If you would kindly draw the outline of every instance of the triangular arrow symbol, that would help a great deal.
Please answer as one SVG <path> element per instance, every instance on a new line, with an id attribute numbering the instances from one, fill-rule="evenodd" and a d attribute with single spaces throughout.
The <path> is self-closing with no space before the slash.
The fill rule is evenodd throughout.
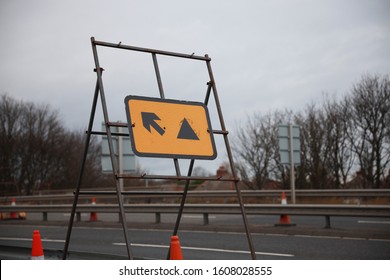
<path id="1" fill-rule="evenodd" d="M 165 132 L 165 130 L 158 125 L 155 120 L 160 120 L 160 119 L 155 113 L 147 112 L 141 112 L 141 114 L 143 125 L 150 133 L 151 131 L 151 127 L 152 127 L 162 136 Z"/>
<path id="2" fill-rule="evenodd" d="M 185 117 L 182 122 L 182 124 L 177 137 L 179 139 L 197 140 L 199 140 L 198 136 L 196 134 Z"/>

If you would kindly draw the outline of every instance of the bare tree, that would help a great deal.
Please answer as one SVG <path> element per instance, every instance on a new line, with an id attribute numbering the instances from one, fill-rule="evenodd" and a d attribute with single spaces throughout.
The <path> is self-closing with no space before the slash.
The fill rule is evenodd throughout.
<path id="1" fill-rule="evenodd" d="M 69 131 L 65 133 L 61 146 L 58 149 L 60 153 L 65 154 L 62 159 L 62 162 L 57 166 L 62 170 L 59 173 L 60 177 L 57 178 L 56 183 L 53 187 L 56 188 L 67 188 L 76 186 L 80 173 L 81 164 L 85 146 L 86 137 L 86 133 L 82 131 Z M 88 188 L 109 187 L 114 186 L 115 182 L 113 176 L 106 176 L 102 173 L 101 166 L 101 160 L 100 156 L 101 152 L 101 144 L 96 136 L 92 136 L 90 142 L 82 180 L 82 184 L 83 188 Z"/>
<path id="2" fill-rule="evenodd" d="M 58 112 L 51 110 L 48 105 L 38 105 L 27 102 L 17 101 L 6 95 L 1 95 L 0 100 L 0 179 L 1 191 L 5 194 L 31 194 L 39 190 L 51 188 L 74 187 L 79 173 L 79 165 L 83 151 L 84 145 L 83 133 L 73 133 L 66 130 L 59 121 Z M 85 183 L 90 186 L 96 186 L 101 178 L 100 165 L 100 150 L 95 138 L 93 136 L 84 178 Z"/>
<path id="3" fill-rule="evenodd" d="M 18 174 L 17 168 L 14 168 L 19 164 L 19 159 L 16 151 L 18 138 L 21 133 L 20 118 L 21 104 L 3 93 L 0 98 L 0 184 L 2 188 L 2 192 L 7 193 L 13 189 L 18 193 L 21 192 L 16 182 Z"/>
<path id="4" fill-rule="evenodd" d="M 328 179 L 329 181 L 329 171 L 327 168 L 331 147 L 326 138 L 326 117 L 322 108 L 312 104 L 307 106 L 304 112 L 296 115 L 297 124 L 301 127 L 301 153 L 302 157 L 301 161 L 302 163 L 299 169 L 300 178 L 299 183 L 303 186 L 313 188 L 329 188 Z"/>
<path id="5" fill-rule="evenodd" d="M 367 183 L 366 187 L 374 187 L 379 188 L 381 183 L 381 179 L 385 177 L 385 168 L 390 164 L 390 154 L 388 136 L 390 124 L 389 122 L 390 106 L 390 81 L 388 76 L 367 75 L 362 77 L 361 81 L 352 88 L 350 96 L 347 96 L 344 105 L 344 109 L 349 111 L 350 117 L 350 142 L 358 158 L 360 167 L 364 172 Z"/>
<path id="6" fill-rule="evenodd" d="M 324 103 L 318 105 L 312 104 L 308 105 L 303 112 L 294 115 L 294 120 L 301 128 L 301 164 L 297 169 L 297 175 L 296 184 L 298 188 L 340 188 L 346 185 L 353 169 L 364 175 L 363 187 L 377 187 L 385 186 L 389 182 L 390 148 L 390 81 L 388 76 L 368 75 L 362 77 L 360 82 L 352 87 L 351 92 L 340 102 L 326 98 Z M 279 111 L 265 115 L 255 114 L 247 119 L 246 123 L 238 127 L 232 144 L 237 156 L 236 165 L 242 178 L 256 188 L 263 188 L 268 178 L 280 178 L 287 186 L 289 171 L 280 163 L 277 144 L 277 124 L 290 122 L 281 120 L 291 119 L 292 114 L 283 116 Z"/>
<path id="7" fill-rule="evenodd" d="M 332 187 L 339 188 L 346 185 L 348 177 L 353 166 L 355 156 L 349 142 L 348 133 L 349 126 L 348 125 L 350 117 L 347 110 L 344 110 L 344 107 L 334 99 L 332 100 L 328 98 L 324 101 L 325 125 L 325 131 L 326 141 L 330 148 L 330 151 L 327 164 L 327 168 L 332 175 Z"/>
<path id="8" fill-rule="evenodd" d="M 283 167 L 280 163 L 278 152 L 278 125 L 288 118 L 289 112 L 276 112 L 263 115 L 259 113 L 247 118 L 245 125 L 239 125 L 236 131 L 233 141 L 233 148 L 237 157 L 236 166 L 242 179 L 247 182 L 252 182 L 250 187 L 259 189 L 263 189 L 268 179 L 280 178 L 283 171 Z"/>
<path id="9" fill-rule="evenodd" d="M 51 178 L 57 174 L 56 168 L 63 155 L 58 153 L 57 146 L 60 142 L 63 135 L 63 129 L 59 121 L 57 112 L 53 111 L 46 105 L 39 106 L 32 103 L 24 103 L 20 112 L 21 116 L 20 121 L 20 125 L 22 129 L 21 133 L 18 138 L 17 153 L 19 160 L 19 172 L 18 185 L 21 186 L 25 194 L 32 194 L 34 190 L 39 189 L 42 184 L 44 184 Z"/>

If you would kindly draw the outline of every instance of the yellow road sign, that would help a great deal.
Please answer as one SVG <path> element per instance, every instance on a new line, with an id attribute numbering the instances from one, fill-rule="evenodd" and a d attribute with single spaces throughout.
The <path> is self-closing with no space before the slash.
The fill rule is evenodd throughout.
<path id="1" fill-rule="evenodd" d="M 207 107 L 203 103 L 197 102 L 190 102 L 175 100 L 154 98 L 130 95 L 125 98 L 125 104 L 132 146 L 134 153 L 139 156 L 154 157 L 180 158 L 201 159 L 215 159 L 217 155 L 210 121 Z"/>

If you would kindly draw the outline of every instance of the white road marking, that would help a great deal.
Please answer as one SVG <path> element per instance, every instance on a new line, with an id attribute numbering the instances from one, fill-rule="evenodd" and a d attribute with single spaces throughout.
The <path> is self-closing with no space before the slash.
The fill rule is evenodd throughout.
<path id="1" fill-rule="evenodd" d="M 379 221 L 363 220 L 358 220 L 358 223 L 363 224 L 390 224 L 390 221 Z"/>
<path id="2" fill-rule="evenodd" d="M 240 250 L 232 250 L 222 249 L 212 248 L 192 247 L 182 246 L 181 248 L 184 250 L 190 250 L 207 251 L 218 252 L 227 253 L 248 254 L 250 254 L 250 251 Z M 131 243 L 131 246 L 138 247 L 160 248 L 169 248 L 169 245 L 149 244 Z M 275 253 L 265 252 L 254 252 L 258 255 L 278 256 L 283 257 L 294 257 L 294 255 L 290 254 Z M 127 244 L 123 243 L 113 243 L 113 245 L 121 246 L 125 246 Z"/>
<path id="3" fill-rule="evenodd" d="M 372 238 L 356 237 L 338 236 L 319 236 L 301 235 L 291 235 L 295 237 L 306 238 L 310 238 L 327 239 L 331 239 L 348 240 L 367 241 L 377 241 L 386 242 L 390 242 L 390 239 L 384 239 Z"/>
<path id="4" fill-rule="evenodd" d="M 337 236 L 321 236 L 317 235 L 319 236 L 311 235 L 301 235 L 295 234 L 297 235 L 291 235 L 295 237 L 308 238 L 312 238 L 327 239 L 340 239 L 343 237 Z"/>
<path id="5" fill-rule="evenodd" d="M 369 239 L 369 241 L 375 241 L 386 242 L 390 242 L 390 240 L 389 239 L 385 239 L 371 238 L 373 239 Z"/>
<path id="6" fill-rule="evenodd" d="M 32 242 L 32 238 L 26 238 L 8 237 L 0 237 L 0 240 L 11 241 L 27 241 Z M 51 239 L 41 238 L 41 241 L 44 242 L 62 243 L 65 243 L 65 240 Z"/>
<path id="7" fill-rule="evenodd" d="M 352 237 L 342 237 L 342 239 L 347 240 L 353 240 L 364 241 L 368 239 L 366 238 Z"/>

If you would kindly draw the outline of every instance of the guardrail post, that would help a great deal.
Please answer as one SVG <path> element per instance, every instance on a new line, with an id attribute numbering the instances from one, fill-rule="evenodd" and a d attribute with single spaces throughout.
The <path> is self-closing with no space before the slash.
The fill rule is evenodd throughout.
<path id="1" fill-rule="evenodd" d="M 209 225 L 209 218 L 208 213 L 203 213 L 203 224 L 205 225 Z"/>
<path id="2" fill-rule="evenodd" d="M 325 217 L 325 227 L 326 229 L 330 229 L 331 227 L 330 216 L 328 215 L 326 216 Z"/>
<path id="3" fill-rule="evenodd" d="M 43 221 L 48 221 L 48 213 L 47 212 L 43 212 Z"/>
<path id="4" fill-rule="evenodd" d="M 156 224 L 160 224 L 161 222 L 161 213 L 157 212 L 155 214 L 155 222 Z"/>
<path id="5" fill-rule="evenodd" d="M 76 213 L 76 218 L 77 222 L 81 222 L 81 213 L 79 212 Z"/>

